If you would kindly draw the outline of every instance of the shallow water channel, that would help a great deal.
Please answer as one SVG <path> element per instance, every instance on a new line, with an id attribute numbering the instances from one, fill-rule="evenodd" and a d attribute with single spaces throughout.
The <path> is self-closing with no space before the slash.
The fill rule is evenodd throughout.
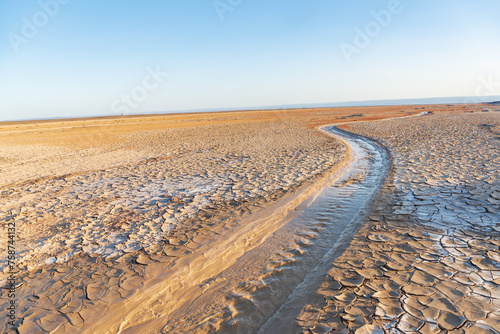
<path id="1" fill-rule="evenodd" d="M 265 238 L 264 242 L 243 254 L 235 263 L 211 279 L 210 285 L 196 298 L 180 307 L 169 315 L 169 320 L 163 331 L 189 332 L 250 333 L 292 333 L 297 331 L 295 319 L 314 293 L 330 268 L 333 261 L 343 251 L 367 216 L 372 203 L 383 183 L 390 167 L 390 160 L 387 152 L 371 140 L 343 131 L 334 126 L 321 127 L 321 130 L 344 141 L 351 151 L 350 162 L 338 171 L 334 182 L 327 185 L 294 210 L 294 216 L 281 227 Z"/>
<path id="2" fill-rule="evenodd" d="M 353 154 L 353 159 L 349 169 L 341 178 L 332 185 L 325 188 L 315 200 L 294 223 L 308 228 L 321 220 L 325 225 L 309 253 L 304 255 L 304 266 L 311 267 L 304 278 L 293 290 L 281 307 L 266 322 L 260 329 L 258 333 L 279 333 L 292 332 L 295 327 L 295 319 L 310 297 L 318 289 L 318 285 L 324 278 L 335 258 L 343 252 L 358 229 L 368 214 L 372 203 L 383 183 L 390 167 L 390 160 L 387 152 L 375 143 L 367 139 L 341 130 L 334 126 L 322 127 L 323 131 L 334 135 L 348 144 Z"/>

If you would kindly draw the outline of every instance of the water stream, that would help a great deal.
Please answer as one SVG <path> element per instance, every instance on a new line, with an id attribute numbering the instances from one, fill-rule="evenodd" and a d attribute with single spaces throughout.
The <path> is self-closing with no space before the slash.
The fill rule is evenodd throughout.
<path id="1" fill-rule="evenodd" d="M 301 282 L 295 287 L 286 300 L 274 314 L 265 323 L 260 329 L 258 333 L 292 333 L 295 327 L 295 319 L 307 302 L 309 298 L 316 290 L 330 268 L 333 260 L 343 252 L 358 229 L 368 214 L 373 200 L 382 186 L 390 166 L 388 154 L 385 150 L 373 142 L 361 137 L 341 130 L 334 126 L 321 128 L 326 132 L 334 135 L 345 142 L 351 149 L 354 156 L 350 169 L 336 182 L 331 186 L 325 188 L 317 198 L 294 223 L 307 227 L 314 223 L 320 215 L 326 225 L 319 238 L 321 242 L 317 242 L 316 249 L 311 251 L 304 259 L 314 265 Z"/>
<path id="2" fill-rule="evenodd" d="M 367 216 L 373 201 L 384 181 L 390 166 L 390 160 L 387 152 L 371 140 L 343 131 L 334 126 L 321 127 L 321 130 L 345 142 L 351 152 L 351 159 L 344 169 L 339 171 L 337 180 L 312 196 L 295 210 L 293 217 L 270 235 L 265 237 L 265 241 L 241 255 L 235 263 L 211 279 L 209 284 L 197 297 L 170 314 L 168 324 L 162 329 L 167 332 L 179 330 L 187 332 L 205 331 L 221 333 L 292 333 L 297 331 L 295 319 L 314 293 L 330 268 L 334 259 L 342 253 Z"/>

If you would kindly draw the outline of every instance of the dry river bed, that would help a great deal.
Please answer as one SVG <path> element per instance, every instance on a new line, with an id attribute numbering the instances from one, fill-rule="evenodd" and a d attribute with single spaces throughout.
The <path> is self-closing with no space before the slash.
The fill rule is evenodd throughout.
<path id="1" fill-rule="evenodd" d="M 500 333 L 500 113 L 462 113 L 452 114 L 427 115 L 422 117 L 351 124 L 344 129 L 378 140 L 391 151 L 395 167 L 371 211 L 371 215 L 352 241 L 348 249 L 334 261 L 330 271 L 296 321 L 303 333 Z"/>

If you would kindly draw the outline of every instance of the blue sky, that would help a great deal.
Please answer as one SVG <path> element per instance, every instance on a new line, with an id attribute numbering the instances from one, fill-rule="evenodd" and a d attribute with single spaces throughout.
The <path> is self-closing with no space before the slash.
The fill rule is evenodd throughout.
<path id="1" fill-rule="evenodd" d="M 0 120 L 123 114 L 214 108 L 235 108 L 273 105 L 390 99 L 485 95 L 500 95 L 500 4 L 499 0 L 420 0 L 353 0 L 349 1 L 305 0 L 159 0 L 155 1 L 93 0 L 0 0 Z"/>

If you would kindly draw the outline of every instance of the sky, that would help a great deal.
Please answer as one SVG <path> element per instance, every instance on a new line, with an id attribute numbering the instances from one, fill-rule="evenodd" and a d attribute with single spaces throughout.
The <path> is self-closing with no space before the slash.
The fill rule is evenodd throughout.
<path id="1" fill-rule="evenodd" d="M 189 0 L 151 0 L 147 1 L 111 0 L 0 0 L 0 120 L 8 120 L 165 112 L 182 110 L 243 108 L 276 105 L 435 97 L 500 95 L 500 1 L 496 0 L 348 0 Z"/>

